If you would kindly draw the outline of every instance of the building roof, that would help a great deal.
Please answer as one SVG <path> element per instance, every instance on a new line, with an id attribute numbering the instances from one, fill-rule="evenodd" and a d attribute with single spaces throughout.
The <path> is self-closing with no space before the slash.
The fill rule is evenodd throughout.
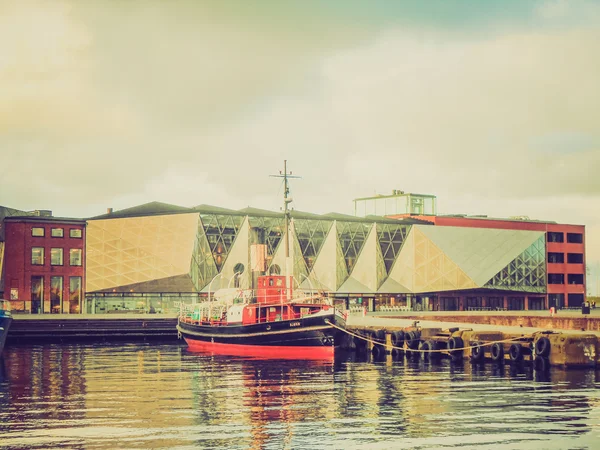
<path id="1" fill-rule="evenodd" d="M 436 217 L 447 218 L 484 220 L 489 221 L 496 221 L 519 222 L 548 223 L 556 225 L 557 221 L 548 220 L 532 219 L 527 216 L 513 216 L 506 218 L 489 217 L 486 215 L 478 215 L 456 214 L 445 214 L 441 215 L 437 215 Z"/>
<path id="2" fill-rule="evenodd" d="M 125 209 L 111 212 L 103 215 L 95 216 L 90 218 L 91 220 L 98 219 L 134 217 L 142 216 L 159 215 L 179 213 L 185 213 L 194 212 L 194 210 L 190 208 L 155 201 Z"/>
<path id="3" fill-rule="evenodd" d="M 223 214 L 240 215 L 240 212 L 232 209 L 211 205 L 201 204 L 190 209 L 200 212 L 201 214 L 205 213 L 206 214 Z"/>
<path id="4" fill-rule="evenodd" d="M 22 216 L 13 216 L 5 217 L 4 220 L 6 222 L 12 222 L 35 223 L 45 222 L 54 223 L 62 223 L 84 225 L 86 224 L 86 219 L 77 218 L 46 216 L 28 215 Z"/>
<path id="5" fill-rule="evenodd" d="M 279 217 L 283 217 L 282 213 L 280 212 L 276 212 L 268 210 L 256 208 L 248 206 L 248 207 L 240 210 L 237 212 L 245 215 L 256 216 Z"/>

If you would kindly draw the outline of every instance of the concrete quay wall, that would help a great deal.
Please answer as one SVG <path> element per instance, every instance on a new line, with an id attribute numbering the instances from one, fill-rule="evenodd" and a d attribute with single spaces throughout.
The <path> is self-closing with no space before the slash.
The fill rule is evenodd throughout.
<path id="1" fill-rule="evenodd" d="M 516 315 L 484 315 L 462 314 L 460 315 L 404 315 L 400 318 L 410 320 L 423 320 L 441 322 L 450 322 L 468 324 L 484 324 L 505 327 L 523 327 L 540 328 L 548 330 L 575 330 L 600 332 L 600 317 L 570 316 L 564 316 Z M 395 318 L 391 316 L 380 316 L 378 317 Z"/>
<path id="2" fill-rule="evenodd" d="M 64 315 L 15 315 L 7 337 L 7 345 L 22 342 L 35 342 L 35 343 L 60 341 L 73 343 L 92 340 L 102 341 L 117 340 L 172 339 L 177 339 L 177 318 L 158 315 L 134 314 L 79 315 L 62 314 Z"/>
<path id="3" fill-rule="evenodd" d="M 376 316 L 368 316 L 364 317 L 350 316 L 348 320 L 348 329 L 353 336 L 344 342 L 349 348 L 366 349 L 378 358 L 390 352 L 394 358 L 419 357 L 427 360 L 448 357 L 454 360 L 470 359 L 473 363 L 491 360 L 497 363 L 508 361 L 512 363 L 524 362 L 534 364 L 537 370 L 546 370 L 552 365 L 566 368 L 587 367 L 598 367 L 600 363 L 600 331 L 564 330 L 550 330 L 542 328 L 512 325 L 478 324 L 454 321 L 457 317 L 443 316 L 444 321 L 433 321 L 434 315 L 427 315 L 425 320 L 420 320 L 422 316 L 395 318 Z"/>

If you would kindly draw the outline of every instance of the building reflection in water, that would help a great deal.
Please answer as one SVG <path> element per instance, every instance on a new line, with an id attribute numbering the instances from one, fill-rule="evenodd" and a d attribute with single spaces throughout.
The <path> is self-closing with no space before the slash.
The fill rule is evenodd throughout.
<path id="1" fill-rule="evenodd" d="M 81 347 L 73 346 L 44 346 L 16 354 L 8 349 L 3 353 L 5 378 L 10 385 L 6 399 L 7 404 L 15 405 L 26 404 L 34 401 L 38 403 L 40 407 L 35 413 L 37 419 L 50 426 L 56 422 L 67 420 L 76 420 L 81 417 L 85 405 L 86 385 L 82 370 L 72 370 L 76 368 L 82 369 L 84 362 L 84 352 Z M 60 400 L 69 398 L 73 401 L 67 406 Z M 22 423 L 26 423 L 29 418 L 22 416 Z"/>
<path id="2" fill-rule="evenodd" d="M 10 448 L 51 447 L 156 448 L 187 447 L 235 448 L 358 447 L 380 443 L 384 447 L 428 447 L 443 439 L 444 445 L 489 446 L 515 438 L 521 446 L 542 447 L 553 439 L 562 439 L 562 448 L 584 447 L 599 436 L 600 410 L 597 372 L 585 370 L 539 372 L 526 365 L 453 363 L 447 360 L 435 362 L 412 358 L 374 360 L 371 356 L 351 353 L 330 361 L 258 360 L 196 354 L 176 345 L 57 345 L 8 347 L 0 359 L 0 442 Z"/>

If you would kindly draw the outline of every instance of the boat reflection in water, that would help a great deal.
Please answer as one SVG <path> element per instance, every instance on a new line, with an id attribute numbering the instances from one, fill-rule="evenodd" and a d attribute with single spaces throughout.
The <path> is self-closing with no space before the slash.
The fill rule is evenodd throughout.
<path id="1" fill-rule="evenodd" d="M 332 360 L 299 360 L 255 359 L 194 353 L 179 344 L 144 344 L 8 346 L 4 351 L 5 375 L 0 374 L 0 446 L 8 448 L 304 448 L 438 448 L 442 445 L 472 448 L 594 448 L 600 437 L 600 391 L 597 387 L 600 373 L 592 370 L 551 370 L 542 377 L 528 366 L 455 364 L 445 360 L 432 363 L 412 358 L 375 360 L 369 355 L 339 354 Z"/>

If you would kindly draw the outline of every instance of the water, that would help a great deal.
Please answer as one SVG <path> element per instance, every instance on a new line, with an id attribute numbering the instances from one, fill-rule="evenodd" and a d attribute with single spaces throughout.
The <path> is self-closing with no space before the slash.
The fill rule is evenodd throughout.
<path id="1" fill-rule="evenodd" d="M 526 367 L 454 365 L 447 361 L 432 363 L 411 360 L 374 362 L 368 357 L 344 356 L 334 362 L 270 361 L 192 354 L 179 344 L 143 344 L 9 346 L 0 360 L 0 448 L 174 448 L 289 449 L 412 448 L 598 448 L 600 435 L 600 399 L 597 372 L 552 370 L 548 375 L 539 374 Z"/>

